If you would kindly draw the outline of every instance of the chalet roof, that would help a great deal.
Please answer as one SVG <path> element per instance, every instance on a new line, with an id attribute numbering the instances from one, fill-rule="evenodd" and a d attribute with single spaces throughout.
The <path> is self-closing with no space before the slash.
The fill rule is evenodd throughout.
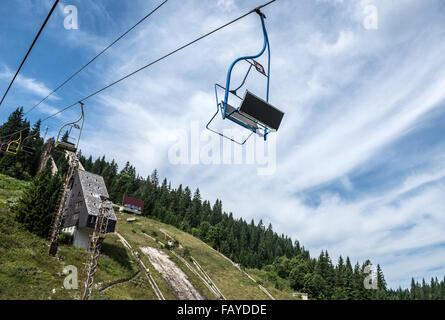
<path id="1" fill-rule="evenodd" d="M 139 199 L 134 198 L 127 195 L 124 195 L 123 202 L 122 204 L 124 205 L 126 204 L 133 205 L 142 209 L 144 208 L 144 201 L 143 201 Z"/>
<path id="2" fill-rule="evenodd" d="M 88 212 L 88 214 L 97 216 L 98 214 L 101 201 L 101 196 L 107 198 L 109 197 L 105 183 L 103 177 L 83 170 L 78 170 L 78 173 L 83 195 Z M 107 210 L 106 217 L 116 221 L 116 218 L 110 202 L 109 206 L 109 210 Z"/>

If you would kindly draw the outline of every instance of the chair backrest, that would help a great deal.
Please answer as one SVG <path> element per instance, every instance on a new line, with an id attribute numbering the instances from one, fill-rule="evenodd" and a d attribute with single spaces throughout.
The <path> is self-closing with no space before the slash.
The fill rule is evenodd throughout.
<path id="1" fill-rule="evenodd" d="M 257 120 L 265 125 L 269 128 L 276 130 L 278 130 L 282 120 L 284 113 L 271 105 L 265 101 L 253 94 L 247 91 L 240 107 L 240 112 L 245 114 Z"/>

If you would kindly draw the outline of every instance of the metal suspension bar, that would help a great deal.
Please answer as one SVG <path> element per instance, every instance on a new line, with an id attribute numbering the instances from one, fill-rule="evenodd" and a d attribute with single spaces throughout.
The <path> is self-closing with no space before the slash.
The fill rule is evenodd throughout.
<path id="1" fill-rule="evenodd" d="M 269 41 L 264 19 L 265 17 L 263 13 L 259 9 L 255 11 L 259 14 L 261 20 L 264 38 L 264 44 L 262 50 L 258 54 L 251 56 L 246 56 L 238 58 L 233 62 L 229 68 L 226 80 L 226 89 L 225 94 L 224 103 L 222 107 L 222 118 L 225 119 L 226 115 L 226 106 L 228 102 L 229 93 L 230 89 L 230 84 L 231 76 L 234 66 L 239 62 L 243 60 L 251 59 L 255 59 L 261 56 L 265 51 L 267 47 L 268 51 L 268 63 L 267 86 L 267 94 L 266 103 L 269 99 L 269 94 L 270 72 L 270 48 Z"/>

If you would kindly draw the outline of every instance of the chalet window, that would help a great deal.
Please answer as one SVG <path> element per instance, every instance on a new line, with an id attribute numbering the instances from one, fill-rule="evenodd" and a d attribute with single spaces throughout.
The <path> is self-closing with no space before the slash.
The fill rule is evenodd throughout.
<path id="1" fill-rule="evenodd" d="M 79 219 L 80 212 L 76 212 L 73 216 L 73 221 L 76 221 L 76 223 Z"/>
<path id="2" fill-rule="evenodd" d="M 81 207 L 83 203 L 84 202 L 80 201 L 76 203 L 76 209 L 82 208 Z"/>

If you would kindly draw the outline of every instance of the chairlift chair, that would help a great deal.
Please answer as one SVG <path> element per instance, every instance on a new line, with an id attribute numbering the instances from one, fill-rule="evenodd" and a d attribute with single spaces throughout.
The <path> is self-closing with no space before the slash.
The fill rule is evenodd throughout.
<path id="1" fill-rule="evenodd" d="M 5 140 L 0 143 L 0 152 L 2 153 L 6 153 L 6 152 L 8 145 L 12 140 L 11 137 L 9 140 Z"/>
<path id="2" fill-rule="evenodd" d="M 11 137 L 7 142 L 3 142 L 0 146 L 0 151 L 3 153 L 13 155 L 17 155 L 17 154 L 20 150 L 20 148 L 22 140 L 22 131 L 19 131 L 19 138 L 15 140 L 14 140 L 12 136 Z"/>
<path id="3" fill-rule="evenodd" d="M 84 104 L 81 102 L 79 102 L 81 109 L 81 115 L 79 119 L 73 122 L 69 122 L 61 127 L 58 133 L 55 145 L 55 148 L 60 150 L 73 152 L 75 153 L 77 151 L 84 124 L 84 107 L 83 109 Z M 65 128 L 68 133 L 68 138 L 65 140 L 63 140 L 63 136 L 60 135 Z M 73 130 L 74 129 L 79 131 L 77 138 L 72 136 Z"/>
<path id="4" fill-rule="evenodd" d="M 33 155 L 36 151 L 36 150 L 32 145 L 32 143 L 36 141 L 37 136 L 39 135 L 39 131 L 38 131 L 35 133 L 30 135 L 24 139 L 23 140 L 21 147 L 21 151 L 28 154 Z"/>
<path id="5" fill-rule="evenodd" d="M 228 71 L 225 87 L 215 83 L 215 93 L 216 97 L 217 111 L 207 124 L 206 128 L 211 131 L 238 144 L 242 145 L 255 133 L 261 136 L 266 140 L 269 133 L 277 131 L 279 129 L 284 113 L 270 104 L 269 103 L 270 62 L 270 45 L 264 19 L 267 17 L 257 8 L 256 13 L 260 16 L 264 38 L 264 44 L 262 50 L 257 55 L 240 57 L 233 62 Z M 237 124 L 251 131 L 250 135 L 243 141 L 237 141 L 209 127 L 210 125 L 220 111 L 223 119 L 228 119 Z M 238 92 L 245 84 L 247 78 L 253 68 L 267 79 L 266 99 L 265 100 L 246 90 L 243 97 L 238 96 Z M 239 62 L 247 62 L 249 66 L 248 70 L 240 86 L 235 89 L 230 89 L 230 85 L 233 69 Z M 265 54 L 267 48 L 267 71 L 260 63 L 255 60 Z M 234 96 L 241 101 L 238 107 L 232 106 L 229 102 L 229 96 Z M 218 94 L 218 88 L 224 90 L 224 100 L 219 101 Z"/>

